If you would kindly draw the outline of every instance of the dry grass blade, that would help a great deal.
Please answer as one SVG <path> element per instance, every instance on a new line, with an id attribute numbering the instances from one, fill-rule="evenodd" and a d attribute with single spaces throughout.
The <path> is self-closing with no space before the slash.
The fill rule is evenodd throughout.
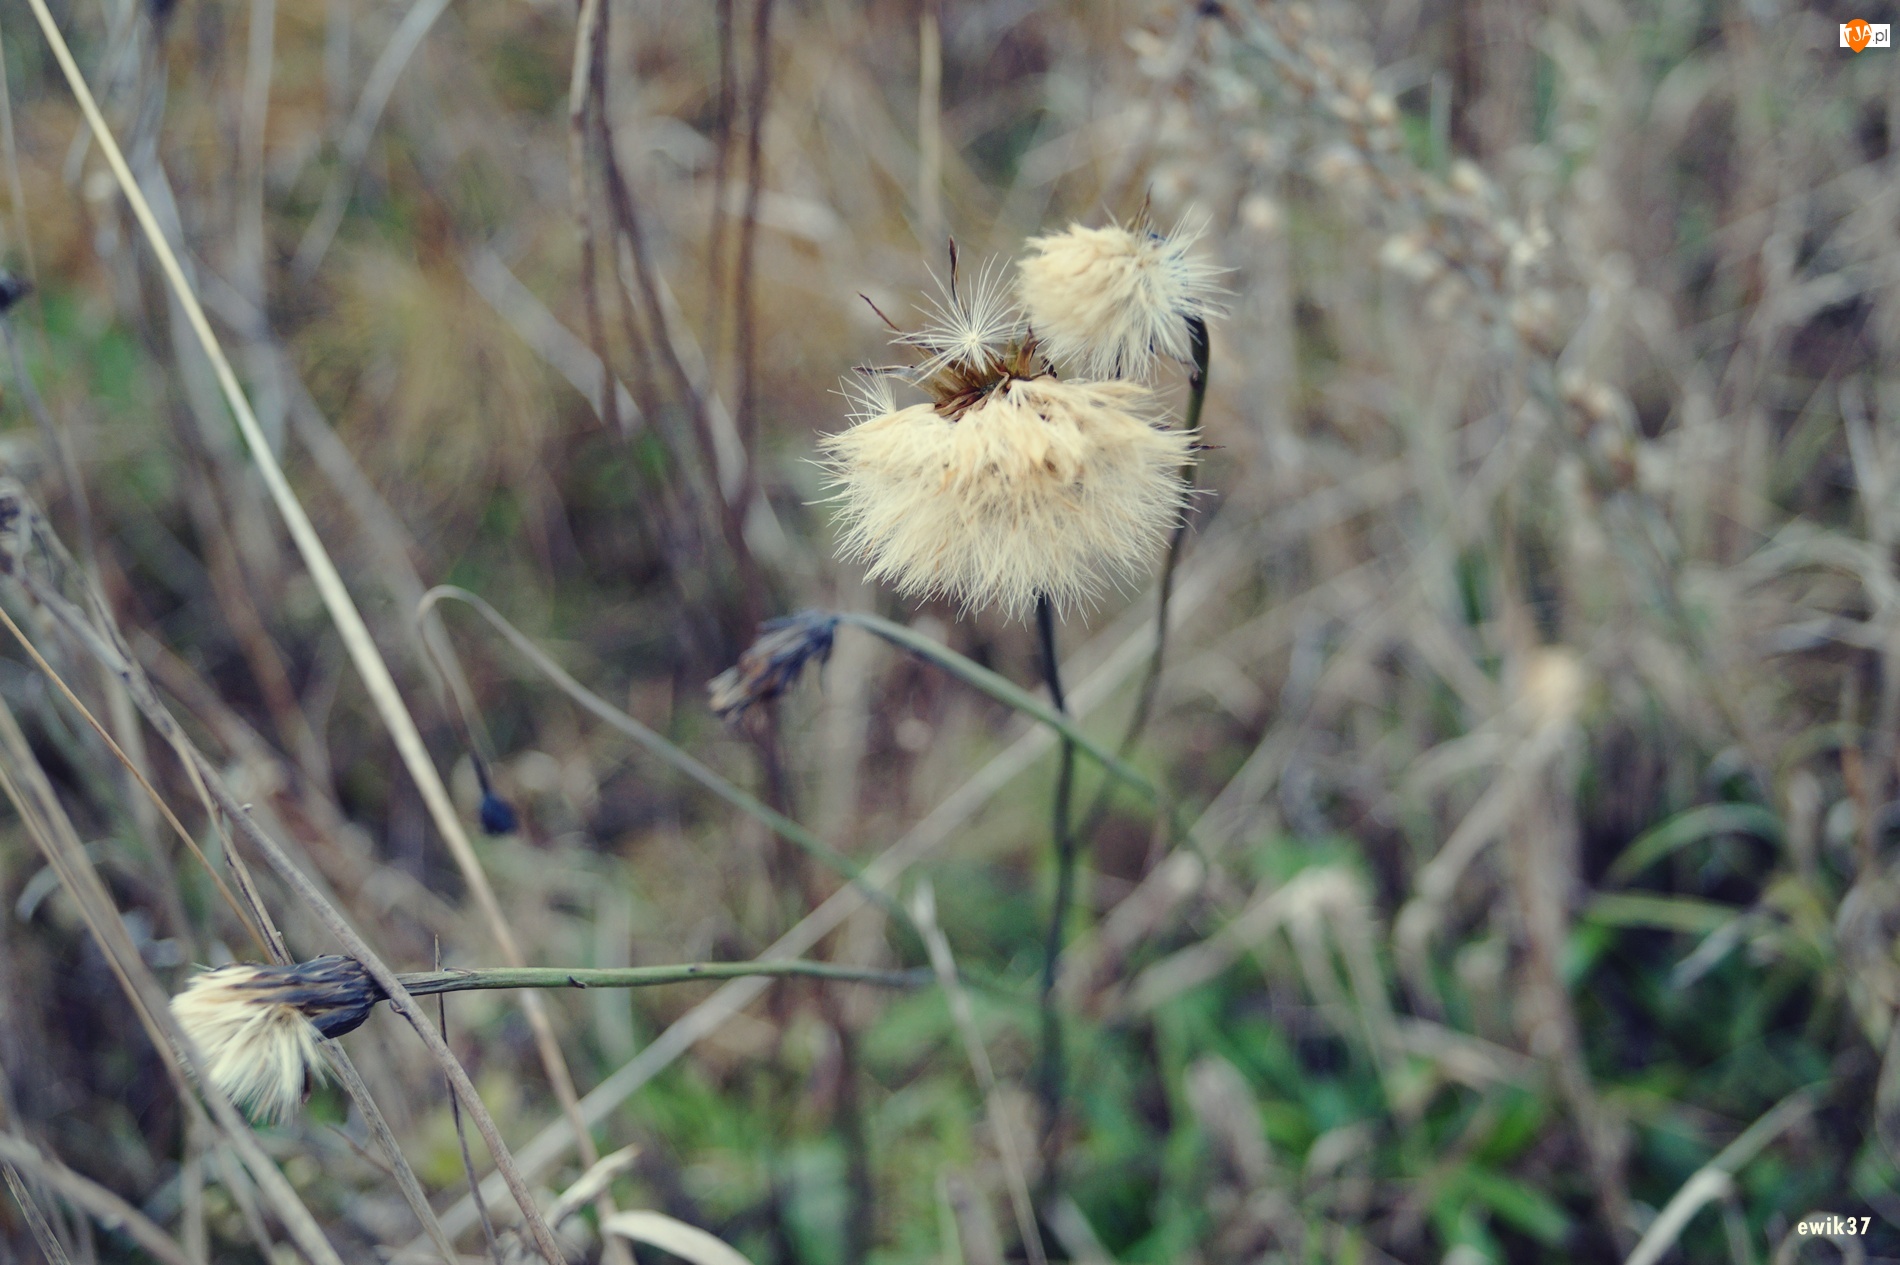
<path id="1" fill-rule="evenodd" d="M 603 1234 L 623 1237 L 659 1248 L 694 1265 L 751 1265 L 747 1258 L 708 1232 L 657 1212 L 635 1211 L 618 1214 L 602 1224 Z"/>
<path id="2" fill-rule="evenodd" d="M 106 1230 L 125 1235 L 162 1265 L 198 1265 L 191 1255 L 142 1212 L 106 1188 L 76 1172 L 25 1139 L 0 1132 L 0 1161 L 31 1173 L 74 1207 L 85 1213 Z"/>
<path id="3" fill-rule="evenodd" d="M 14 1165 L 8 1163 L 0 1166 L 6 1183 L 37 1244 L 49 1265 L 72 1265 L 71 1254 L 67 1251 L 62 1238 L 55 1231 L 33 1194 L 27 1187 Z"/>
<path id="4" fill-rule="evenodd" d="M 1736 1172 L 1785 1131 L 1811 1115 L 1817 1107 L 1817 1091 L 1813 1086 L 1793 1093 L 1766 1113 L 1686 1181 L 1656 1217 L 1627 1258 L 1624 1265 L 1656 1265 L 1674 1246 L 1688 1223 L 1701 1208 L 1726 1196 Z"/>
<path id="5" fill-rule="evenodd" d="M 46 677 L 102 739 L 145 790 L 213 878 L 261 949 L 281 963 L 290 960 L 282 941 L 239 858 L 229 852 L 235 872 L 242 879 L 253 921 L 230 895 L 217 872 L 159 794 L 40 653 L 4 610 L 0 610 L 0 619 Z M 454 1260 L 454 1253 L 416 1177 L 379 1108 L 347 1054 L 338 1046 L 327 1046 L 325 1052 L 346 1089 L 356 1103 L 391 1166 L 403 1196 L 445 1260 Z M 129 671 L 119 681 L 121 688 L 129 688 Z M 180 749 L 181 756 L 189 760 L 191 752 Z"/>
<path id="6" fill-rule="evenodd" d="M 985 1105 L 985 1114 L 1005 1172 L 1010 1201 L 1025 1254 L 1032 1265 L 1041 1265 L 1046 1260 L 1024 1165 L 1013 1126 L 998 1102 L 998 1083 L 967 994 L 961 982 L 948 940 L 937 924 L 934 890 L 927 880 L 917 885 L 911 900 L 912 913 L 922 933 L 941 987 L 945 992 L 951 1013 Z"/>
<path id="7" fill-rule="evenodd" d="M 193 768 L 218 810 L 266 859 L 271 868 L 372 975 L 395 1008 L 417 1032 L 448 1077 L 455 1092 L 476 1123 L 543 1256 L 553 1265 L 560 1265 L 560 1252 L 540 1215 L 533 1196 L 468 1076 L 398 977 L 272 837 L 257 826 L 248 807 L 231 792 L 218 768 L 187 740 L 149 684 L 83 616 L 28 572 L 16 570 L 15 578 L 90 652 L 127 684 L 135 704 L 155 728 L 172 740 Z M 220 1103 L 238 1120 L 221 1095 L 212 1095 L 214 1107 Z M 239 1144 L 255 1145 L 246 1128 Z M 171 1022 L 169 1010 L 161 1006 L 166 1024 Z"/>
<path id="8" fill-rule="evenodd" d="M 35 15 L 96 138 L 215 374 L 259 470 L 378 712 L 504 956 L 513 964 L 522 962 L 520 949 L 450 797 L 387 666 L 318 533 L 290 485 L 178 259 L 101 114 L 86 81 L 43 0 L 32 0 Z M 526 992 L 521 1002 L 535 1036 L 537 1049 L 556 1094 L 578 1131 L 573 1083 L 538 996 Z M 538 1217 L 529 1212 L 530 1225 L 538 1225 Z M 554 1251 L 550 1237 L 542 1250 Z"/>
<path id="9" fill-rule="evenodd" d="M 189 1113 L 200 1114 L 180 1053 L 195 1072 L 201 1059 L 172 1017 L 163 992 L 144 963 L 104 885 L 85 852 L 9 708 L 0 701 L 0 742 L 6 750 L 0 761 L 0 789 L 12 803 L 47 862 L 78 905 L 87 926 L 162 1061 Z M 316 1265 L 342 1265 L 340 1260 L 298 1195 L 258 1145 L 245 1120 L 220 1091 L 204 1085 L 202 1097 L 217 1125 L 300 1249 Z"/>

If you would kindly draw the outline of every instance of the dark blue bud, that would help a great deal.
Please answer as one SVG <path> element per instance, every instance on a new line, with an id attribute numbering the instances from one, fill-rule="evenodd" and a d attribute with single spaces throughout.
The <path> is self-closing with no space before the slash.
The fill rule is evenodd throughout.
<path id="1" fill-rule="evenodd" d="M 514 833 L 519 827 L 518 814 L 509 802 L 493 792 L 488 790 L 482 797 L 479 810 L 479 821 L 484 832 L 491 836 L 500 836 Z"/>

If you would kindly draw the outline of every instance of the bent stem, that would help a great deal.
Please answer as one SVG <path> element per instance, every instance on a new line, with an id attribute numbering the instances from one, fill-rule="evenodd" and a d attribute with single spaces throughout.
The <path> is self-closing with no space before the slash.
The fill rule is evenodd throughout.
<path id="1" fill-rule="evenodd" d="M 1055 989 L 1058 976 L 1064 929 L 1073 898 L 1076 864 L 1081 841 L 1070 828 L 1075 744 L 1065 733 L 1061 743 L 1053 813 L 1053 840 L 1056 864 L 1056 878 L 1044 948 L 1044 966 L 1041 984 L 1042 1047 L 1038 1086 L 1042 1109 L 1042 1147 L 1044 1159 L 1041 1183 L 1043 1204 L 1060 1189 L 1060 1119 L 1065 1073 L 1061 1024 Z M 1038 599 L 1036 613 L 1044 679 L 1056 710 L 1066 717 L 1068 712 L 1060 675 L 1053 606 L 1046 596 Z"/>
<path id="2" fill-rule="evenodd" d="M 888 894 L 865 882 L 863 868 L 796 821 L 758 800 L 700 761 L 580 683 L 479 595 L 452 585 L 440 585 L 426 592 L 414 616 L 420 621 L 441 601 L 451 598 L 475 610 L 532 665 L 583 708 L 638 743 L 664 763 L 748 815 L 844 878 L 896 923 L 916 932 L 907 911 Z"/>
<path id="3" fill-rule="evenodd" d="M 1136 708 L 1119 750 L 1125 758 L 1139 740 L 1149 718 L 1157 692 L 1166 650 L 1173 584 L 1189 525 L 1189 517 L 1185 506 L 1173 532 L 1161 575 L 1154 649 L 1141 688 Z M 1197 315 L 1187 318 L 1193 359 L 1189 382 L 1190 392 L 1183 430 L 1192 433 L 1198 429 L 1206 397 L 1210 355 L 1210 341 L 1205 321 Z M 1182 466 L 1180 477 L 1185 489 L 1191 494 L 1195 483 L 1196 463 L 1188 462 Z"/>

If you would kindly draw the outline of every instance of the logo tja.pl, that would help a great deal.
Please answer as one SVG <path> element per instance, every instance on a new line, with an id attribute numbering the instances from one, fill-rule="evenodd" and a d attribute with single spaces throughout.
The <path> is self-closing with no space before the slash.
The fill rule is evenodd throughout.
<path id="1" fill-rule="evenodd" d="M 1879 48 L 1891 48 L 1891 23 L 1872 24 L 1860 18 L 1839 25 L 1840 37 L 1840 46 L 1858 53 L 1870 47 Z"/>

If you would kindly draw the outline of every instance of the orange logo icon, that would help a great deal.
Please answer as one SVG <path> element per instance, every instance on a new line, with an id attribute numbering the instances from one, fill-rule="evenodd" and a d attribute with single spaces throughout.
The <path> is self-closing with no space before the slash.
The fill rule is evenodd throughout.
<path id="1" fill-rule="evenodd" d="M 1844 36 L 1849 47 L 1856 53 L 1863 51 L 1868 45 L 1873 33 L 1871 24 L 1864 20 L 1856 19 L 1846 24 L 1843 29 Z"/>

